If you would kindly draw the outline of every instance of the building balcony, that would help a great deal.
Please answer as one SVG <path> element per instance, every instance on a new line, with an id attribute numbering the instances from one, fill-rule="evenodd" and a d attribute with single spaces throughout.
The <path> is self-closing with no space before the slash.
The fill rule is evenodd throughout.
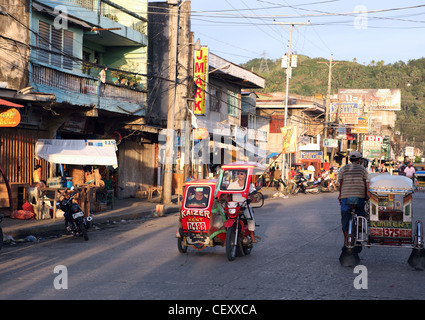
<path id="1" fill-rule="evenodd" d="M 143 8 L 145 1 L 136 2 L 139 4 L 131 3 L 132 8 L 126 8 L 108 0 L 36 0 L 41 4 L 53 8 L 66 8 L 66 14 L 76 18 L 92 26 L 98 26 L 91 32 L 86 30 L 85 35 L 88 40 L 103 45 L 112 45 L 117 46 L 121 45 L 132 46 L 147 46 L 147 18 L 134 12 L 146 12 L 147 8 Z M 101 37 L 99 37 L 99 32 L 95 30 L 101 30 Z"/>
<path id="2" fill-rule="evenodd" d="M 129 85 L 120 85 L 107 81 L 104 83 L 94 77 L 81 75 L 77 75 L 73 73 L 60 70 L 52 66 L 46 66 L 39 63 L 31 62 L 30 84 L 37 92 L 50 93 L 55 94 L 57 103 L 90 107 L 96 106 L 98 110 L 103 110 L 123 114 L 139 116 L 145 116 L 147 91 L 133 84 Z"/>

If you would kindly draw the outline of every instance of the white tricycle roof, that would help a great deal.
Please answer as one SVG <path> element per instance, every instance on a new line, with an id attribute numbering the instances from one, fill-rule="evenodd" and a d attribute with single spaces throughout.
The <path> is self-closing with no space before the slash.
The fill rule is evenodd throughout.
<path id="1" fill-rule="evenodd" d="M 368 180 L 370 181 L 369 186 L 369 192 L 388 193 L 400 193 L 413 192 L 413 180 L 404 176 L 391 175 L 387 173 L 383 173 L 381 174 L 374 174 L 369 175 Z"/>

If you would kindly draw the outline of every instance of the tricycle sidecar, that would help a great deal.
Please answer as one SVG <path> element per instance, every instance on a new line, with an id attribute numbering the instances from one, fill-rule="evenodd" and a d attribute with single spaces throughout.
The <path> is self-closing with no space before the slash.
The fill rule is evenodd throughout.
<path id="1" fill-rule="evenodd" d="M 217 245 L 226 246 L 226 252 L 229 260 L 234 260 L 236 252 L 247 255 L 251 252 L 252 245 L 256 240 L 252 240 L 253 233 L 248 230 L 254 223 L 253 218 L 253 211 L 249 204 L 248 196 L 252 189 L 252 176 L 264 171 L 264 167 L 255 163 L 251 164 L 244 162 L 222 166 L 218 179 L 204 180 L 195 180 L 186 183 L 180 212 L 179 225 L 176 235 L 179 252 L 185 253 L 188 247 L 192 247 L 198 250 Z M 244 209 L 249 211 L 252 220 L 246 219 Z M 228 235 L 228 231 L 232 231 L 232 236 Z"/>
<path id="2" fill-rule="evenodd" d="M 226 219 L 216 197 L 218 179 L 212 179 L 210 180 L 196 180 L 187 182 L 185 187 L 179 220 L 179 228 L 176 235 L 178 240 L 178 250 L 183 253 L 187 251 L 187 247 L 190 246 L 198 250 L 201 250 L 208 246 L 220 245 L 224 245 L 225 239 L 225 235 L 224 222 Z"/>
<path id="3" fill-rule="evenodd" d="M 425 266 L 425 257 L 423 231 L 423 224 L 419 219 L 413 223 L 412 196 L 414 189 L 413 183 L 411 179 L 404 176 L 390 175 L 386 173 L 376 175 L 370 178 L 369 183 L 369 200 L 367 206 L 367 217 L 353 217 L 353 222 L 349 225 L 356 229 L 348 232 L 353 234 L 357 246 L 365 245 L 369 247 L 374 246 L 383 246 L 404 247 L 412 249 L 412 253 L 408 261 L 409 264 L 416 269 L 424 270 Z"/>

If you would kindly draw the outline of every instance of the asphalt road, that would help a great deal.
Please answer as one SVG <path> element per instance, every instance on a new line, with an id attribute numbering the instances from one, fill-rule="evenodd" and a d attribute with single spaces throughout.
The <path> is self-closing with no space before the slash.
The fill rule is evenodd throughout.
<path id="1" fill-rule="evenodd" d="M 208 248 L 200 252 L 190 248 L 186 254 L 178 253 L 175 236 L 178 215 L 174 214 L 163 217 L 121 221 L 106 225 L 101 225 L 89 233 L 90 240 L 86 242 L 70 236 L 43 239 L 37 242 L 3 246 L 0 256 L 0 300 L 11 299 L 84 299 L 209 300 L 272 300 L 287 299 L 318 300 L 343 299 L 425 299 L 425 271 L 415 271 L 406 263 L 411 249 L 380 247 L 364 248 L 360 255 L 362 268 L 356 274 L 352 268 L 341 267 L 338 259 L 342 245 L 339 208 L 337 194 L 323 193 L 319 195 L 300 195 L 286 199 L 268 199 L 263 207 L 255 210 L 256 223 L 260 225 L 255 232 L 262 238 L 249 256 L 239 257 L 231 263 L 227 260 L 224 247 Z M 425 219 L 425 193 L 414 193 L 414 219 Z"/>

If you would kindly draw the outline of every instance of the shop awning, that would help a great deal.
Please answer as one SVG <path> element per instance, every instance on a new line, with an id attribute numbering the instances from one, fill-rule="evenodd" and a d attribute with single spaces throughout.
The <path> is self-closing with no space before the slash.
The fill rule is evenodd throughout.
<path id="1" fill-rule="evenodd" d="M 13 107 L 11 108 L 22 107 L 24 106 L 19 104 L 13 103 L 12 102 L 2 99 L 0 99 L 0 106 Z"/>
<path id="2" fill-rule="evenodd" d="M 39 139 L 36 144 L 35 151 L 37 157 L 44 159 L 49 162 L 60 164 L 87 165 L 101 165 L 117 167 L 116 146 L 115 140 L 69 140 L 47 139 Z"/>

